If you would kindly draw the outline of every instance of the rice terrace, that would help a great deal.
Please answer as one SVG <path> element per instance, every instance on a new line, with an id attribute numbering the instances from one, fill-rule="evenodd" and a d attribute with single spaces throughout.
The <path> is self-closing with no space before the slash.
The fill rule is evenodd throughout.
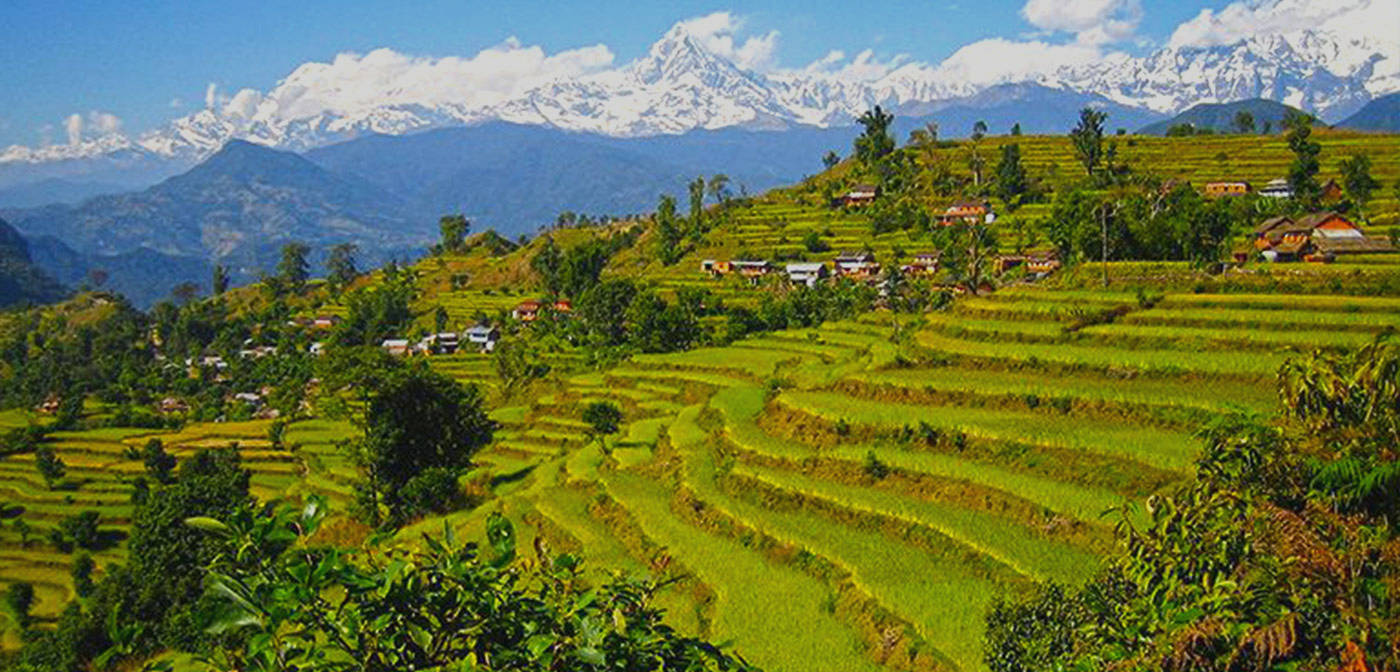
<path id="1" fill-rule="evenodd" d="M 96 111 L 70 124 L 71 143 L 11 147 L 0 160 L 0 671 L 702 670 L 976 672 L 1099 670 L 1386 672 L 1400 670 L 1400 147 L 1389 80 L 1370 71 L 1315 76 L 1314 87 L 1225 96 L 1120 79 L 1157 68 L 1214 84 L 1257 73 L 1260 44 L 1365 50 L 1375 73 L 1400 62 L 1400 49 L 1356 26 L 1390 17 L 1382 3 L 1204 3 L 1200 16 L 1132 48 L 1114 32 L 1160 9 L 1117 2 L 1074 29 L 1035 0 L 994 11 L 1104 58 L 1001 82 L 963 82 L 975 94 L 935 99 L 960 56 L 937 67 L 862 54 L 849 65 L 890 69 L 876 80 L 818 63 L 796 70 L 745 55 L 765 45 L 730 11 L 681 21 L 637 60 L 494 92 L 489 106 L 464 93 L 500 85 L 458 62 L 381 51 L 303 65 L 271 89 L 227 95 L 211 83 L 205 110 L 135 136 Z M 1305 17 L 1311 25 L 1208 42 L 1193 30 L 1235 31 L 1243 11 L 1269 27 Z M 140 188 L 47 199 L 122 174 Z M 362 110 L 345 101 L 361 80 L 394 83 Z M 456 77 L 464 101 L 447 104 L 416 87 Z M 477 56 L 494 69 L 524 47 L 514 38 Z M 295 116 L 290 86 L 323 117 Z M 933 78 L 905 93 L 899 77 Z"/>

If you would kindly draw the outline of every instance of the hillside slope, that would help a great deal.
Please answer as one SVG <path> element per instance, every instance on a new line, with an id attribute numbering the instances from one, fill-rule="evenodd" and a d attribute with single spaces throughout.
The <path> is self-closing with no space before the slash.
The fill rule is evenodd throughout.
<path id="1" fill-rule="evenodd" d="M 1379 132 L 1400 132 L 1400 92 L 1374 99 L 1355 114 L 1343 120 L 1338 126 L 1350 129 Z"/>
<path id="2" fill-rule="evenodd" d="M 0 218 L 0 308 L 26 302 L 45 303 L 62 298 L 67 292 L 60 284 L 33 263 L 28 244 L 13 227 Z"/>
<path id="3" fill-rule="evenodd" d="M 1217 133 L 1229 133 L 1239 131 L 1235 126 L 1235 118 L 1241 112 L 1247 112 L 1252 115 L 1257 132 L 1261 132 L 1267 127 L 1277 133 L 1282 127 L 1282 120 L 1291 112 L 1299 112 L 1296 108 L 1270 100 L 1260 99 L 1251 99 L 1221 104 L 1205 104 L 1197 105 L 1169 119 L 1150 124 L 1141 128 L 1138 132 L 1145 135 L 1164 135 L 1173 127 L 1185 124 L 1198 129 L 1209 129 Z"/>

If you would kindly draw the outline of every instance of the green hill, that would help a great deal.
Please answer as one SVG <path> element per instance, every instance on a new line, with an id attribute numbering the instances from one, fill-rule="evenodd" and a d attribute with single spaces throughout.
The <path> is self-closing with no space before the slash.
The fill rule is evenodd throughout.
<path id="1" fill-rule="evenodd" d="M 1144 126 L 1137 132 L 1144 135 L 1166 135 L 1170 129 L 1185 125 L 1192 127 L 1198 131 L 1207 130 L 1217 133 L 1237 133 L 1242 130 L 1235 125 L 1238 115 L 1245 112 L 1252 118 L 1255 132 L 1282 132 L 1282 120 L 1289 114 L 1300 112 L 1295 108 L 1272 100 L 1253 99 L 1219 104 L 1204 103 L 1196 105 L 1172 118 Z"/>

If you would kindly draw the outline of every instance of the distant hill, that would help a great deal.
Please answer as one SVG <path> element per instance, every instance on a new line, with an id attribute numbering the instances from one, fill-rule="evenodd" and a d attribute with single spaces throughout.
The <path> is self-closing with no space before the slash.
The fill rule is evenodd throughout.
<path id="1" fill-rule="evenodd" d="M 1108 113 L 1106 125 L 1110 132 L 1117 128 L 1134 129 L 1161 119 L 1165 116 L 1147 109 L 1127 106 L 1112 102 L 1102 96 L 1082 93 L 1028 83 L 997 85 L 971 96 L 932 103 L 916 103 L 897 108 L 896 127 L 905 131 L 922 126 L 926 121 L 938 121 L 940 128 L 940 137 L 957 138 L 967 137 L 976 121 L 987 122 L 991 134 L 1007 134 L 1014 124 L 1020 124 L 1023 134 L 1062 134 L 1072 129 L 1077 122 L 1079 113 L 1084 107 L 1092 107 Z"/>
<path id="2" fill-rule="evenodd" d="M 85 258 L 87 266 L 104 265 L 115 287 L 125 286 L 143 296 L 163 295 L 183 280 L 206 284 L 209 277 L 205 270 L 217 262 L 230 266 L 236 280 L 247 280 L 273 268 L 283 244 L 294 240 L 308 244 L 320 256 L 333 244 L 357 242 L 363 262 L 376 265 L 390 258 L 407 256 L 432 241 L 435 225 L 424 218 L 414 218 L 403 200 L 364 181 L 334 174 L 300 156 L 236 140 L 204 162 L 185 173 L 138 192 L 95 197 L 75 206 L 58 205 L 12 212 L 16 228 L 33 237 L 53 236 Z"/>
<path id="3" fill-rule="evenodd" d="M 727 174 L 735 191 L 742 185 L 753 192 L 786 183 L 821 169 L 821 157 L 829 148 L 844 152 L 856 134 L 853 128 L 827 129 L 812 128 L 775 132 L 729 129 L 642 138 L 616 138 L 500 122 L 400 136 L 371 136 L 311 151 L 305 156 L 328 170 L 361 179 L 405 199 L 412 211 L 427 213 L 463 212 L 480 227 L 493 227 L 510 236 L 531 232 L 566 210 L 591 214 L 626 214 L 652 210 L 660 193 L 683 195 L 686 183 L 698 175 Z"/>
<path id="4" fill-rule="evenodd" d="M 34 264 L 29 252 L 29 245 L 22 236 L 4 220 L 0 220 L 0 308 L 22 303 L 47 303 L 61 299 L 67 292 L 60 284 Z"/>
<path id="5" fill-rule="evenodd" d="M 1183 124 L 1189 124 L 1198 129 L 1210 129 L 1218 133 L 1229 133 L 1236 132 L 1234 121 L 1237 114 L 1241 111 L 1248 111 L 1254 116 L 1256 132 L 1264 132 L 1266 125 L 1274 132 L 1280 131 L 1282 121 L 1289 112 L 1299 112 L 1296 108 L 1272 100 L 1258 99 L 1251 99 L 1221 104 L 1199 104 L 1174 117 L 1142 127 L 1138 132 L 1145 135 L 1165 135 L 1170 128 Z"/>
<path id="6" fill-rule="evenodd" d="M 1337 126 L 1345 128 L 1368 131 L 1400 132 L 1400 92 L 1373 99 L 1356 113 L 1340 122 Z"/>
<path id="7" fill-rule="evenodd" d="M 113 194 L 131 190 L 129 186 L 112 183 L 71 180 L 59 178 L 47 178 L 39 181 L 0 188 L 0 208 L 30 208 L 53 204 L 73 204 L 102 194 Z"/>

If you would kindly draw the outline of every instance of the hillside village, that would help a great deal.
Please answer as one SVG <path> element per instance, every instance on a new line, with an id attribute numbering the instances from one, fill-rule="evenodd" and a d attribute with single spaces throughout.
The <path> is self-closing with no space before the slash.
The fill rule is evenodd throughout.
<path id="1" fill-rule="evenodd" d="M 656 580 L 636 602 L 622 587 L 593 626 L 620 636 L 664 621 L 631 609 L 653 604 L 678 636 L 728 643 L 707 669 L 834 670 L 1033 670 L 1039 659 L 1150 670 L 1174 651 L 1266 669 L 1392 669 L 1397 593 L 1361 608 L 1322 557 L 1357 563 L 1355 580 L 1395 586 L 1393 493 L 1339 500 L 1317 488 L 1359 487 L 1350 472 L 1298 482 L 1346 445 L 1348 465 L 1387 488 L 1398 404 L 1392 375 L 1400 316 L 1400 136 L 1332 131 L 1291 119 L 1289 135 L 1113 136 L 1091 109 L 1068 136 L 986 135 L 948 142 L 932 127 L 898 143 L 879 108 L 867 114 L 847 156 L 798 184 L 753 196 L 731 193 L 721 175 L 696 179 L 685 211 L 668 195 L 646 217 L 564 217 L 515 242 L 448 214 L 430 254 L 371 270 L 357 268 L 350 250 L 325 278 L 310 278 L 306 246 L 289 245 L 262 283 L 163 302 L 146 313 L 101 290 L 0 316 L 4 514 L 0 535 L 0 580 L 30 592 L 4 635 L 13 670 L 57 660 L 190 665 L 247 654 L 238 639 L 191 652 L 190 610 L 204 598 L 205 564 L 250 587 L 299 561 L 289 549 L 375 546 L 438 568 L 437 537 L 477 541 L 483 558 L 550 586 L 607 587 L 616 573 Z M 280 538 L 277 522 L 200 492 L 240 492 L 245 498 L 313 507 Z M 1247 588 L 1200 585 L 1182 531 L 1233 540 L 1203 562 Z M 374 449 L 420 433 L 443 442 L 418 448 L 411 468 Z M 213 539 L 236 532 L 274 549 L 233 560 Z M 1083 629 L 1109 590 L 1124 605 L 1121 623 Z M 228 520 L 185 525 L 189 501 L 222 507 Z M 156 614 L 148 631 L 107 628 L 144 610 Z M 1252 639 L 1288 626 L 1291 638 L 1267 649 Z M 1288 547 L 1273 534 L 1279 519 L 1306 541 Z M 1211 610 L 1209 644 L 1186 639 Z M 267 613 L 296 622 L 268 588 Z M 1119 648 L 1109 641 L 1136 630 L 1157 633 Z M 1337 380 L 1358 381 L 1359 396 L 1338 393 Z M 1171 598 L 1161 605 L 1147 594 L 1158 584 Z M 1347 603 L 1346 620 L 1322 606 Z"/>

